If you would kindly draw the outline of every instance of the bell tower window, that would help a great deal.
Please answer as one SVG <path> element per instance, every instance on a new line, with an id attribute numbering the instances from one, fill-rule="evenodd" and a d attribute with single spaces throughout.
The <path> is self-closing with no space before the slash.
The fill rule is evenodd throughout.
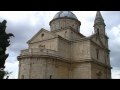
<path id="1" fill-rule="evenodd" d="M 99 34 L 99 28 L 97 28 L 97 34 Z"/>

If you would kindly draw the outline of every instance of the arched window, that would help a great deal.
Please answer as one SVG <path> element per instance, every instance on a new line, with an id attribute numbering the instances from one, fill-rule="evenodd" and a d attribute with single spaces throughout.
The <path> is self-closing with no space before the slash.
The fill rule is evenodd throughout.
<path id="1" fill-rule="evenodd" d="M 97 28 L 97 34 L 99 34 L 99 28 Z"/>
<path id="2" fill-rule="evenodd" d="M 96 49 L 97 60 L 98 58 L 99 60 L 99 49 Z"/>

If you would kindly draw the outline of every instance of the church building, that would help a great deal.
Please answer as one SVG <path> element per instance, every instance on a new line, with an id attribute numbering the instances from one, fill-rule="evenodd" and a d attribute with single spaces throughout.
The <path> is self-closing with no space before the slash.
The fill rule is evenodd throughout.
<path id="1" fill-rule="evenodd" d="M 80 29 L 81 23 L 78 19 L 75 14 L 70 11 L 59 11 L 53 18 L 49 23 L 50 27 L 50 31 L 43 29 L 43 28 L 30 39 L 27 43 L 29 47 L 27 48 L 29 49 L 21 50 L 21 54 L 18 56 L 19 66 L 19 74 L 18 79 L 111 79 L 111 74 L 110 55 L 110 51 L 108 45 L 108 37 L 106 34 L 105 28 L 106 26 L 103 18 L 100 11 L 97 11 L 97 13 L 94 22 L 94 32 L 91 36 L 87 37 L 80 33 Z"/>

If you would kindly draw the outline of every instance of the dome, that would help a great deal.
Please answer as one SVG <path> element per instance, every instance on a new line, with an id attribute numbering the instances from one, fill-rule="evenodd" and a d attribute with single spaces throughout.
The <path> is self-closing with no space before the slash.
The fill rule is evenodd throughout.
<path id="1" fill-rule="evenodd" d="M 53 31 L 65 29 L 71 28 L 77 31 L 79 31 L 81 23 L 77 18 L 75 14 L 74 14 L 70 11 L 61 11 L 57 13 L 50 22 L 49 24 L 51 29 L 51 31 Z"/>
<path id="2" fill-rule="evenodd" d="M 53 19 L 58 19 L 59 18 L 66 17 L 74 19 L 77 19 L 78 20 L 76 16 L 70 11 L 61 11 L 59 12 L 55 15 Z"/>

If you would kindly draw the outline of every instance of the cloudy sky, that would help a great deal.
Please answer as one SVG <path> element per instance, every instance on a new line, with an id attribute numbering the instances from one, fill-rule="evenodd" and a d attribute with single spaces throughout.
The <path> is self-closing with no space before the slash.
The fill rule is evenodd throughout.
<path id="1" fill-rule="evenodd" d="M 9 46 L 6 53 L 9 53 L 9 57 L 7 59 L 6 66 L 6 70 L 13 73 L 10 75 L 10 79 L 17 79 L 18 77 L 18 64 L 17 57 L 20 53 L 20 49 L 21 50 L 28 48 L 27 44 L 26 42 L 42 28 L 44 28 L 48 30 L 50 30 L 49 23 L 58 11 L 0 11 L 0 21 L 3 21 L 5 18 L 7 21 L 7 27 L 6 31 L 9 33 L 13 33 L 15 36 L 15 38 L 11 38 L 11 46 Z M 120 49 L 119 51 L 120 45 L 120 11 L 101 11 L 101 12 L 106 24 L 106 30 L 107 34 L 109 37 L 109 47 L 111 51 L 110 55 L 111 65 L 113 67 L 112 72 L 112 78 L 115 79 L 120 79 L 120 61 L 119 63 L 120 55 Z M 80 31 L 83 34 L 87 36 L 91 35 L 94 30 L 93 26 L 96 13 L 96 11 L 72 11 L 82 23 Z"/>

